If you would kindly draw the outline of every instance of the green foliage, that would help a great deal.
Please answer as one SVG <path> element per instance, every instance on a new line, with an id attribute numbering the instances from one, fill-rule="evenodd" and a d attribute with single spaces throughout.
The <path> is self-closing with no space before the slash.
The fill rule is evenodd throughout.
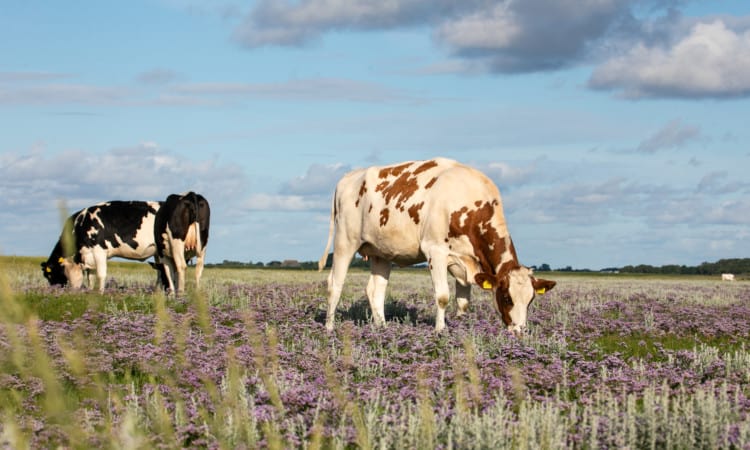
<path id="1" fill-rule="evenodd" d="M 724 336 L 714 337 L 702 335 L 684 336 L 679 336 L 671 334 L 663 335 L 657 335 L 642 333 L 635 333 L 625 336 L 615 333 L 606 333 L 595 340 L 595 347 L 599 349 L 602 355 L 617 353 L 621 354 L 625 360 L 647 359 L 652 360 L 666 360 L 667 356 L 664 351 L 692 350 L 702 344 L 711 346 L 722 352 L 728 353 L 741 348 L 743 344 Z"/>
<path id="2" fill-rule="evenodd" d="M 0 448 L 437 448 L 744 448 L 750 440 L 747 399 L 750 394 L 750 358 L 745 304 L 750 293 L 743 283 L 723 284 L 709 281 L 667 282 L 650 277 L 554 276 L 560 285 L 533 304 L 531 332 L 519 340 L 505 332 L 492 308 L 491 293 L 477 291 L 468 314 L 458 318 L 450 308 L 448 329 L 434 334 L 432 284 L 427 271 L 393 270 L 386 308 L 386 328 L 371 325 L 369 307 L 362 291 L 370 274 L 356 270 L 350 272 L 338 312 L 337 329 L 331 334 L 323 328 L 326 275 L 311 271 L 208 269 L 200 288 L 175 299 L 153 289 L 154 272 L 144 264 L 116 263 L 110 266 L 112 281 L 105 293 L 49 288 L 39 272 L 38 259 L 0 260 L 0 328 Z"/>
<path id="3" fill-rule="evenodd" d="M 744 274 L 750 274 L 750 258 L 735 258 L 733 259 L 722 259 L 716 262 L 704 262 L 698 266 L 672 265 L 666 265 L 659 267 L 644 264 L 636 265 L 630 265 L 620 268 L 620 272 L 627 273 L 659 274 L 668 275 L 719 275 L 723 273 Z"/>

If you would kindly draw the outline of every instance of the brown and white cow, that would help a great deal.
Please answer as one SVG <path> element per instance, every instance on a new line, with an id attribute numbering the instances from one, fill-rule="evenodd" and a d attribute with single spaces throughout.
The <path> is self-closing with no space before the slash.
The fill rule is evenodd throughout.
<path id="1" fill-rule="evenodd" d="M 156 215 L 154 231 L 158 258 L 164 266 L 164 273 L 170 292 L 184 292 L 187 263 L 192 257 L 196 257 L 195 277 L 197 288 L 201 277 L 209 234 L 210 212 L 209 203 L 202 195 L 191 192 L 180 194 L 173 194 L 168 197 Z M 175 277 L 178 291 L 175 291 Z"/>
<path id="2" fill-rule="evenodd" d="M 506 226 L 500 194 L 496 186 L 481 172 L 452 160 L 438 158 L 425 161 L 413 161 L 394 165 L 356 170 L 347 174 L 338 182 L 334 195 L 328 241 L 325 252 L 319 263 L 319 270 L 323 269 L 332 240 L 334 247 L 331 271 L 328 277 L 329 292 L 326 329 L 333 330 L 335 312 L 350 262 L 356 251 L 371 260 L 371 272 L 366 291 L 375 324 L 385 324 L 384 301 L 392 262 L 402 266 L 428 261 L 433 283 L 437 308 L 435 328 L 438 332 L 445 327 L 445 309 L 449 301 L 448 271 L 456 278 L 456 299 L 460 316 L 468 306 L 472 284 L 495 291 L 495 300 L 503 321 L 509 330 L 520 332 L 526 325 L 528 307 L 536 295 L 553 288 L 556 282 L 536 278 L 530 269 L 520 264 Z"/>

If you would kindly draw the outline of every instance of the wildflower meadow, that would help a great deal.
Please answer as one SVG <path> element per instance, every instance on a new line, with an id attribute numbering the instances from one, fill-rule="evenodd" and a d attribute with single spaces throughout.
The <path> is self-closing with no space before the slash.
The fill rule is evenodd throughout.
<path id="1" fill-rule="evenodd" d="M 667 278 L 609 275 L 544 274 L 559 284 L 530 305 L 528 333 L 519 338 L 505 330 L 488 293 L 475 288 L 468 314 L 457 318 L 455 303 L 448 308 L 446 330 L 434 332 L 434 300 L 427 270 L 403 269 L 393 271 L 386 306 L 387 326 L 373 326 L 364 292 L 368 272 L 350 271 L 333 332 L 325 331 L 326 273 L 302 270 L 206 269 L 199 289 L 189 284 L 186 296 L 168 297 L 155 287 L 155 273 L 147 264 L 111 262 L 106 292 L 49 287 L 39 271 L 40 258 L 0 257 L 0 449 L 52 448 L 369 449 L 600 449 L 750 449 L 750 283 L 684 276 Z"/>

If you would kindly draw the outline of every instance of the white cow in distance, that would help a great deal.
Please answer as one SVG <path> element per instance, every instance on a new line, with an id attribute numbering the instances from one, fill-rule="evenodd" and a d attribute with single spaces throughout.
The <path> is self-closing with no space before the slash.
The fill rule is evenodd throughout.
<path id="1" fill-rule="evenodd" d="M 721 276 L 722 281 L 735 281 L 735 277 L 734 274 L 728 273 L 723 273 Z"/>
<path id="2" fill-rule="evenodd" d="M 520 264 L 507 229 L 499 191 L 492 181 L 479 171 L 449 159 L 438 158 L 425 161 L 412 161 L 394 165 L 356 170 L 347 174 L 338 182 L 334 195 L 328 241 L 318 269 L 323 270 L 332 241 L 334 245 L 332 265 L 328 280 L 329 292 L 326 329 L 333 330 L 335 312 L 350 262 L 357 251 L 370 260 L 371 274 L 366 291 L 375 324 L 385 324 L 384 303 L 392 262 L 404 266 L 427 261 L 432 278 L 437 309 L 434 329 L 440 332 L 445 326 L 445 309 L 449 300 L 448 271 L 456 280 L 456 298 L 460 315 L 464 312 L 469 302 L 472 283 L 495 292 L 495 301 L 503 321 L 509 330 L 520 332 L 526 325 L 528 307 L 537 294 L 542 294 L 555 286 L 555 282 L 536 278 L 530 269 Z"/>

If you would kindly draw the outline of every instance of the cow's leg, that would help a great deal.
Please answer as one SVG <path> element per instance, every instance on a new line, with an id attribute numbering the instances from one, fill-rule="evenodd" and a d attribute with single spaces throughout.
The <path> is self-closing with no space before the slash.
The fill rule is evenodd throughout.
<path id="1" fill-rule="evenodd" d="M 205 248 L 204 247 L 196 256 L 195 276 L 196 284 L 196 290 L 199 286 L 200 279 L 204 268 Z"/>
<path id="2" fill-rule="evenodd" d="M 328 291 L 329 295 L 328 302 L 328 307 L 326 319 L 326 329 L 332 332 L 334 325 L 335 311 L 342 292 L 344 280 L 345 280 L 349 265 L 356 251 L 355 247 L 349 243 L 338 238 L 334 246 L 334 251 L 331 270 L 328 277 Z"/>
<path id="3" fill-rule="evenodd" d="M 384 308 L 387 286 L 391 269 L 391 262 L 374 256 L 370 258 L 371 274 L 368 281 L 367 294 L 371 309 L 373 320 L 376 325 L 385 325 L 385 321 Z"/>
<path id="4" fill-rule="evenodd" d="M 424 252 L 428 255 L 428 260 L 435 293 L 436 308 L 437 308 L 435 323 L 435 331 L 441 331 L 445 326 L 445 310 L 449 302 L 450 292 L 448 282 L 448 274 L 447 255 L 442 251 L 438 250 L 430 253 Z"/>
<path id="5" fill-rule="evenodd" d="M 456 281 L 456 300 L 458 309 L 457 314 L 459 316 L 463 315 L 466 311 L 471 298 L 471 284 L 462 285 L 457 279 Z"/>
<path id="6" fill-rule="evenodd" d="M 187 263 L 185 259 L 185 255 L 184 242 L 179 239 L 174 239 L 171 247 L 172 253 L 173 268 L 176 272 L 175 279 L 176 277 L 176 292 L 182 293 L 185 289 L 185 278 L 187 267 Z"/>
<path id="7" fill-rule="evenodd" d="M 163 264 L 163 269 L 167 284 L 164 288 L 168 290 L 169 293 L 174 295 L 175 293 L 174 279 L 176 270 L 174 260 L 170 257 L 164 257 L 160 259 Z"/>
<path id="8" fill-rule="evenodd" d="M 107 272 L 107 254 L 105 250 L 101 248 L 97 247 L 93 250 L 94 261 L 96 270 L 96 275 L 98 282 L 99 292 L 103 293 L 105 288 Z M 90 277 L 89 278 L 89 286 L 93 288 Z"/>

